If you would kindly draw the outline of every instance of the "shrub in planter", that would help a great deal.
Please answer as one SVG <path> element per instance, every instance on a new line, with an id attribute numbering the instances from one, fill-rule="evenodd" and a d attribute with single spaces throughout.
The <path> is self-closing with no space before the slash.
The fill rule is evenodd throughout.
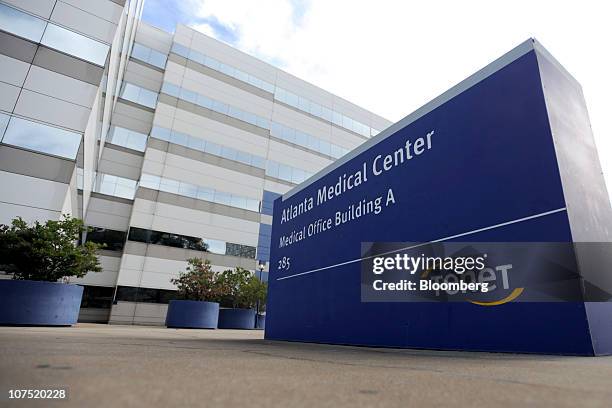
<path id="1" fill-rule="evenodd" d="M 13 220 L 11 225 L 0 225 L 0 270 L 13 275 L 13 280 L 0 280 L 0 325 L 54 325 L 65 326 L 74 324 L 77 320 L 83 291 L 82 286 L 68 284 L 68 277 L 83 277 L 86 273 L 102 271 L 95 252 L 103 246 L 90 242 L 79 245 L 78 240 L 86 228 L 81 220 L 65 215 L 58 221 L 49 220 L 44 223 L 36 222 L 29 226 L 20 216 Z"/>
<path id="2" fill-rule="evenodd" d="M 170 301 L 166 318 L 166 326 L 173 328 L 201 328 L 216 329 L 219 315 L 219 300 L 228 293 L 227 287 L 217 274 L 211 270 L 210 261 L 197 258 L 188 259 L 188 265 L 185 272 L 181 272 L 178 278 L 170 280 L 177 288 L 180 299 Z"/>
<path id="3" fill-rule="evenodd" d="M 264 303 L 268 285 L 261 281 L 251 272 L 242 268 L 237 268 L 233 270 L 228 270 L 222 273 L 221 278 L 229 289 L 228 295 L 223 299 L 222 304 L 229 307 L 220 310 L 219 319 L 219 328 L 238 329 L 254 329 L 256 321 L 256 313 L 255 308 L 259 302 Z"/>

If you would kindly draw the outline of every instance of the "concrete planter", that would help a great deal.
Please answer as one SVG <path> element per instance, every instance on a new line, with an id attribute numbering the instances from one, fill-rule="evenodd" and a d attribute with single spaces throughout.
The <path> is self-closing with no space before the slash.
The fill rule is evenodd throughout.
<path id="1" fill-rule="evenodd" d="M 53 282 L 18 280 L 0 280 L 0 325 L 62 326 L 71 326 L 77 322 L 83 291 L 83 286 Z"/>
<path id="2" fill-rule="evenodd" d="M 219 317 L 219 303 L 213 302 L 186 300 L 171 300 L 169 304 L 166 319 L 166 326 L 170 328 L 185 328 L 208 329 L 216 329 Z"/>
<path id="3" fill-rule="evenodd" d="M 218 327 L 221 329 L 255 329 L 255 315 L 256 313 L 254 309 L 221 309 L 219 312 L 219 318 Z"/>

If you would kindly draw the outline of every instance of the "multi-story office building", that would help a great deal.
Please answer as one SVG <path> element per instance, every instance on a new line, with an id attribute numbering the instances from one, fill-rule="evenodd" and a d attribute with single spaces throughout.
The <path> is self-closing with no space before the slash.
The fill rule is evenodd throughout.
<path id="1" fill-rule="evenodd" d="M 197 257 L 208 258 L 216 271 L 240 266 L 253 271 L 269 260 L 271 209 L 273 200 L 387 126 L 390 122 L 300 79 L 181 24 L 173 35 L 138 21 L 142 6 L 140 1 L 38 0 L 32 3 L 0 0 L 0 67 L 2 143 L 0 147 L 0 223 L 7 223 L 18 214 L 28 221 L 58 218 L 62 212 L 82 217 L 92 229 L 83 239 L 108 244 L 98 255 L 104 270 L 72 281 L 86 285 L 81 320 L 142 324 L 163 324 L 168 301 L 174 294 L 170 279 L 186 268 L 186 258 Z"/>

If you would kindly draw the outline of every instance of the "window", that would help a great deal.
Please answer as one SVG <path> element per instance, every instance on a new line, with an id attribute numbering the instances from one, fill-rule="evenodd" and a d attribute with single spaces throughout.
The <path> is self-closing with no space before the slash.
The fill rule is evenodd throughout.
<path id="1" fill-rule="evenodd" d="M 103 194 L 124 198 L 129 199 L 133 199 L 135 194 L 137 181 L 112 175 L 99 173 L 97 176 L 96 185 L 93 191 Z"/>
<path id="2" fill-rule="evenodd" d="M 81 303 L 81 308 L 97 308 L 110 309 L 112 304 L 113 295 L 115 290 L 114 287 L 88 286 L 83 286 L 83 295 Z"/>
<path id="3" fill-rule="evenodd" d="M 167 56 L 161 52 L 157 51 L 138 43 L 134 43 L 132 50 L 132 57 L 139 60 L 143 61 L 152 65 L 163 69 L 166 64 Z"/>
<path id="4" fill-rule="evenodd" d="M 47 22 L 45 21 L 0 3 L 0 27 L 4 30 L 11 33 L 34 42 L 39 43 L 42 37 Z"/>
<path id="5" fill-rule="evenodd" d="M 159 289 L 145 288 L 122 286 L 118 286 L 115 298 L 116 301 L 125 301 L 132 302 L 151 303 L 168 304 L 170 300 L 179 299 L 177 291 Z"/>
<path id="6" fill-rule="evenodd" d="M 75 160 L 81 141 L 82 135 L 78 133 L 73 132 L 15 117 L 11 117 L 2 141 L 3 143 L 70 159 Z"/>
<path id="7" fill-rule="evenodd" d="M 119 231 L 98 227 L 92 227 L 92 231 L 87 231 L 85 241 L 89 241 L 100 244 L 104 244 L 106 246 L 102 249 L 108 250 L 115 251 L 122 251 L 125 243 L 127 233 L 123 231 Z"/>
<path id="8" fill-rule="evenodd" d="M 147 135 L 131 130 L 117 126 L 113 126 L 110 133 L 110 137 L 108 141 L 113 144 L 140 151 L 145 151 L 147 139 Z"/>
<path id="9" fill-rule="evenodd" d="M 152 91 L 135 85 L 130 83 L 124 82 L 121 89 L 120 97 L 127 100 L 152 108 L 156 107 L 158 93 Z"/>
<path id="10" fill-rule="evenodd" d="M 131 227 L 128 234 L 128 239 L 131 241 L 141 242 L 151 244 L 187 249 L 224 255 L 228 255 L 255 259 L 256 248 L 251 246 L 198 237 L 194 237 L 176 234 Z"/>
<path id="11" fill-rule="evenodd" d="M 49 23 L 42 38 L 41 43 L 42 44 L 101 66 L 105 65 L 107 55 L 109 50 L 109 46 L 102 43 L 61 27 Z"/>

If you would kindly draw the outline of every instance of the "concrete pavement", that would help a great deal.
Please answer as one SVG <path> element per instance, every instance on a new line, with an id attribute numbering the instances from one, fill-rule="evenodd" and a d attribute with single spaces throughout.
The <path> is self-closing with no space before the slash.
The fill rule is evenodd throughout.
<path id="1" fill-rule="evenodd" d="M 0 327 L 0 407 L 344 407 L 374 406 L 378 407 L 449 406 L 481 407 L 526 406 L 576 407 L 612 407 L 612 358 L 565 357 L 364 348 L 264 341 L 262 331 L 200 330 L 177 330 L 153 327 L 119 326 L 80 324 L 71 328 L 40 328 Z M 7 400 L 8 388 L 50 388 L 67 386 L 69 398 L 62 401 Z"/>

